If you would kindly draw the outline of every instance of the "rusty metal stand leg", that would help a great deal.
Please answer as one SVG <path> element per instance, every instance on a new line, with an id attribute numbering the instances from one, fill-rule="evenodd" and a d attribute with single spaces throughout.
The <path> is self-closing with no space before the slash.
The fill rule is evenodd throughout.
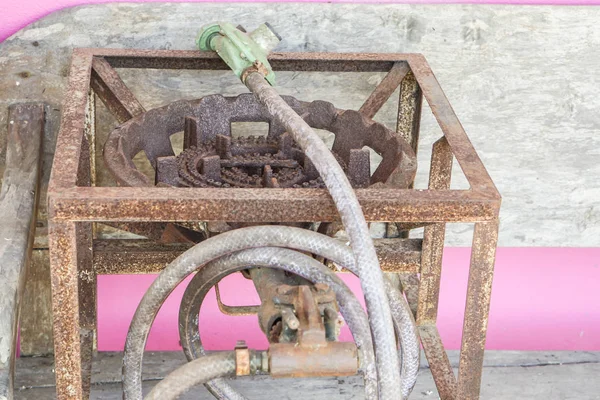
<path id="1" fill-rule="evenodd" d="M 425 227 L 424 231 L 422 251 L 422 263 L 419 292 L 419 302 L 417 312 L 417 325 L 435 324 L 437 317 L 443 253 L 445 237 L 445 223 L 436 223 Z M 450 187 L 453 156 L 449 145 L 446 139 L 443 137 L 433 144 L 429 183 L 429 189 L 438 190 L 446 190 Z"/>
<path id="2" fill-rule="evenodd" d="M 57 395 L 58 399 L 84 399 L 89 397 L 92 360 L 94 346 L 96 323 L 96 276 L 92 269 L 91 232 L 91 223 L 61 222 L 51 222 L 49 240 L 50 251 L 53 309 L 54 341 L 55 352 Z"/>
<path id="3" fill-rule="evenodd" d="M 399 282 L 399 286 L 401 291 L 405 296 L 415 319 L 416 319 L 418 306 L 419 287 L 420 283 L 419 279 L 419 275 L 415 273 L 398 273 Z"/>
<path id="4" fill-rule="evenodd" d="M 495 255 L 498 236 L 498 220 L 476 223 L 474 231 L 469 278 L 468 285 L 459 368 L 457 391 L 457 398 L 463 400 L 474 400 L 479 399 L 483 361 L 489 310 Z"/>
<path id="5" fill-rule="evenodd" d="M 77 257 L 79 284 L 79 311 L 80 335 L 82 366 L 82 386 L 84 398 L 88 398 L 90 393 L 92 362 L 95 347 L 96 335 L 96 294 L 97 282 L 95 273 L 92 262 L 93 258 L 92 249 L 92 223 L 76 223 L 77 247 Z"/>
<path id="6" fill-rule="evenodd" d="M 96 317 L 97 303 L 96 299 L 97 279 L 93 264 L 93 224 L 80 222 L 76 224 L 78 266 L 79 288 L 80 337 L 82 364 L 82 386 L 84 398 L 89 398 L 91 381 L 92 362 L 96 341 Z M 91 90 L 88 94 L 88 103 L 86 113 L 86 124 L 84 130 L 85 134 L 80 161 L 77 186 L 94 186 L 96 178 L 95 155 L 95 95 Z"/>
<path id="7" fill-rule="evenodd" d="M 49 240 L 53 312 L 53 321 L 55 360 L 56 390 L 58 400 L 64 400 L 71 399 L 78 400 L 83 398 L 81 365 L 80 325 L 78 277 L 77 231 L 75 222 L 58 222 L 50 220 L 49 225 Z"/>
<path id="8" fill-rule="evenodd" d="M 423 98 L 421 89 L 412 71 L 409 71 L 404 75 L 400 84 L 397 121 L 396 130 L 411 146 L 416 155 L 418 152 L 418 146 L 420 130 L 421 111 Z M 419 275 L 410 273 L 399 273 L 401 285 L 401 289 L 405 295 L 412 311 L 416 318 L 418 306 L 419 290 Z M 400 237 L 409 238 L 409 230 L 400 232 Z M 412 189 L 414 182 L 410 186 Z"/>
<path id="9" fill-rule="evenodd" d="M 92 360 L 94 350 L 96 323 L 96 276 L 93 266 L 93 235 L 91 222 L 66 222 L 51 220 L 49 224 L 49 238 L 53 307 L 53 316 L 57 393 L 58 399 L 88 399 L 90 391 Z M 90 186 L 92 181 L 92 164 L 89 138 L 84 135 L 79 162 L 77 180 L 77 186 Z"/>
<path id="10" fill-rule="evenodd" d="M 417 312 L 417 324 L 419 328 L 422 342 L 440 398 L 444 400 L 451 400 L 456 398 L 456 380 L 436 326 L 442 267 L 442 260 L 445 237 L 445 223 L 437 223 L 425 227 L 422 250 L 422 264 L 419 291 L 419 300 Z M 450 189 L 453 155 L 446 139 L 443 137 L 433 144 L 429 185 L 430 189 L 439 190 Z"/>

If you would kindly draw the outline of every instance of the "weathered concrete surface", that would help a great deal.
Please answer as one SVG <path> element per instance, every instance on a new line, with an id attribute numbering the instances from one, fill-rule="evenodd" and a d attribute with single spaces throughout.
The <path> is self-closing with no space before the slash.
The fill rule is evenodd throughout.
<path id="1" fill-rule="evenodd" d="M 286 40 L 278 48 L 283 51 L 327 51 L 416 52 L 424 53 L 504 197 L 500 246 L 596 246 L 600 244 L 600 206 L 596 203 L 600 193 L 600 137 L 597 133 L 600 127 L 600 75 L 596 72 L 600 61 L 600 7 L 574 7 L 451 5 L 247 4 L 164 4 L 115 4 L 78 7 L 53 14 L 23 30 L 0 45 L 0 149 L 4 148 L 7 104 L 25 100 L 45 100 L 57 108 L 61 103 L 72 47 L 104 47 L 193 49 L 195 33 L 202 24 L 217 20 L 230 20 L 251 28 L 266 20 L 276 28 Z M 147 109 L 179 98 L 194 98 L 210 93 L 236 94 L 246 89 L 229 73 L 202 74 L 194 71 L 156 71 L 126 70 L 120 72 Z M 278 77 L 281 92 L 304 100 L 327 99 L 342 108 L 358 108 L 380 78 L 381 74 L 368 74 L 355 78 L 342 74 L 288 73 Z M 417 188 L 426 184 L 430 144 L 441 134 L 426 107 L 423 114 L 420 166 Z M 471 226 L 457 225 L 450 228 L 447 241 L 451 245 L 470 245 Z M 101 124 L 100 137 L 115 123 L 101 110 L 99 114 Z M 393 125 L 393 108 L 391 104 L 376 117 L 381 121 Z M 50 124 L 57 121 L 57 114 L 48 116 Z M 464 181 L 457 177 L 454 186 L 464 186 Z"/>
<path id="2" fill-rule="evenodd" d="M 597 377 L 600 372 L 600 353 L 580 352 L 510 352 L 488 351 L 485 358 L 481 400 L 511 400 L 516 399 L 539 400 L 564 400 L 568 399 L 589 400 L 596 399 L 600 384 Z M 233 380 L 232 385 L 250 399 L 264 399 L 266 393 L 269 399 L 359 400 L 364 398 L 362 378 L 358 377 L 315 379 L 272 379 L 263 376 Z M 50 400 L 55 398 L 54 379 L 52 368 L 52 359 L 44 358 L 18 359 L 16 381 L 17 387 L 16 400 Z M 121 353 L 100 353 L 94 363 L 93 385 L 91 399 L 116 400 L 122 398 L 120 379 Z M 150 353 L 145 355 L 143 379 L 144 393 L 148 392 L 157 382 L 186 361 L 182 353 Z M 433 400 L 439 398 L 429 370 L 424 362 L 410 400 Z M 208 400 L 214 398 L 202 387 L 190 391 L 180 398 Z M 450 352 L 449 356 L 453 366 L 457 366 L 457 352 Z"/>

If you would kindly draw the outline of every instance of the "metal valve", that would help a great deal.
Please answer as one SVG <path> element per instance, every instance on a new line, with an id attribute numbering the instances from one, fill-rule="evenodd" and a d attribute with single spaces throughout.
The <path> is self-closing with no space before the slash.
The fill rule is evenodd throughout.
<path id="1" fill-rule="evenodd" d="M 202 26 L 196 41 L 198 48 L 203 51 L 215 51 L 243 82 L 245 79 L 245 75 L 250 71 L 260 72 L 271 85 L 275 85 L 275 75 L 267 59 L 268 54 L 274 49 L 281 40 L 281 38 L 268 23 L 264 23 L 250 34 L 225 21 Z"/>

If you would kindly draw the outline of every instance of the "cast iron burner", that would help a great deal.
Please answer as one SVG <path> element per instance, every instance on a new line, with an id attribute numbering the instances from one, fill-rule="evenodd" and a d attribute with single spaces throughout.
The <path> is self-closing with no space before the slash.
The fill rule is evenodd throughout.
<path id="1" fill-rule="evenodd" d="M 126 186 L 160 186 L 214 188 L 325 188 L 315 168 L 284 128 L 273 119 L 251 94 L 242 94 L 236 97 L 212 95 L 194 101 L 180 101 L 139 115 L 119 127 L 110 134 L 104 149 L 105 163 L 119 184 Z M 288 96 L 283 96 L 284 100 L 313 128 L 326 130 L 335 134 L 332 152 L 346 173 L 353 187 L 363 189 L 377 182 L 399 188 L 407 188 L 414 178 L 416 167 L 415 155 L 410 145 L 395 132 L 355 111 L 337 109 L 330 103 L 323 101 L 303 102 Z M 267 122 L 269 126 L 268 136 L 232 138 L 231 129 L 232 122 Z M 156 171 L 155 182 L 151 181 L 134 167 L 133 157 L 142 150 Z M 184 131 L 184 147 L 182 153 L 175 157 L 169 138 L 173 134 Z M 368 146 L 384 158 L 375 172 L 370 175 L 370 155 Z"/>
<path id="2" fill-rule="evenodd" d="M 285 188 L 321 188 L 325 187 L 315 168 L 310 161 L 296 144 L 288 133 L 284 133 L 278 140 L 252 136 L 248 137 L 233 138 L 223 135 L 217 135 L 216 140 L 205 143 L 198 147 L 192 147 L 183 151 L 177 158 L 180 185 L 187 187 Z"/>

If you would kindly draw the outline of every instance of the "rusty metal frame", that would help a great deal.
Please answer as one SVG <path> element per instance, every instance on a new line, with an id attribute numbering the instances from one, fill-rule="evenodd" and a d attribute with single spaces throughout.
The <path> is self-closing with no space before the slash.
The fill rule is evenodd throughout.
<path id="1" fill-rule="evenodd" d="M 433 146 L 429 188 L 425 190 L 376 188 L 355 190 L 368 221 L 385 221 L 425 227 L 419 266 L 414 263 L 414 240 L 397 239 L 397 255 L 380 254 L 380 258 L 398 266 L 388 269 L 394 272 L 420 273 L 416 310 L 423 344 L 441 399 L 478 399 L 479 394 L 501 199 L 500 195 L 462 127 L 424 57 L 418 54 L 312 53 L 273 53 L 269 60 L 275 71 L 388 72 L 386 76 L 360 109 L 365 115 L 373 116 L 400 85 L 400 95 L 397 131 L 417 148 L 422 97 L 426 99 L 444 134 Z M 49 215 L 49 241 L 52 277 L 57 393 L 59 399 L 80 399 L 88 396 L 96 320 L 96 273 L 121 273 L 128 268 L 114 266 L 115 260 L 140 262 L 139 251 L 130 259 L 127 250 L 119 252 L 118 245 L 113 245 L 112 252 L 103 251 L 91 233 L 94 222 L 156 222 L 233 220 L 244 222 L 280 222 L 335 221 L 338 217 L 330 196 L 322 189 L 221 189 L 142 187 L 93 187 L 95 166 L 90 155 L 94 150 L 93 92 L 101 99 L 121 122 L 145 111 L 119 77 L 115 68 L 138 68 L 224 70 L 229 68 L 215 54 L 192 51 L 101 49 L 74 49 L 71 69 L 48 193 Z M 445 225 L 449 222 L 475 223 L 459 371 L 455 378 L 443 347 L 436 325 Z M 471 187 L 467 190 L 450 190 L 452 162 L 455 157 Z M 161 247 L 159 261 L 168 252 Z M 148 245 L 140 251 L 153 252 Z M 388 250 L 395 247 L 387 243 Z"/>

